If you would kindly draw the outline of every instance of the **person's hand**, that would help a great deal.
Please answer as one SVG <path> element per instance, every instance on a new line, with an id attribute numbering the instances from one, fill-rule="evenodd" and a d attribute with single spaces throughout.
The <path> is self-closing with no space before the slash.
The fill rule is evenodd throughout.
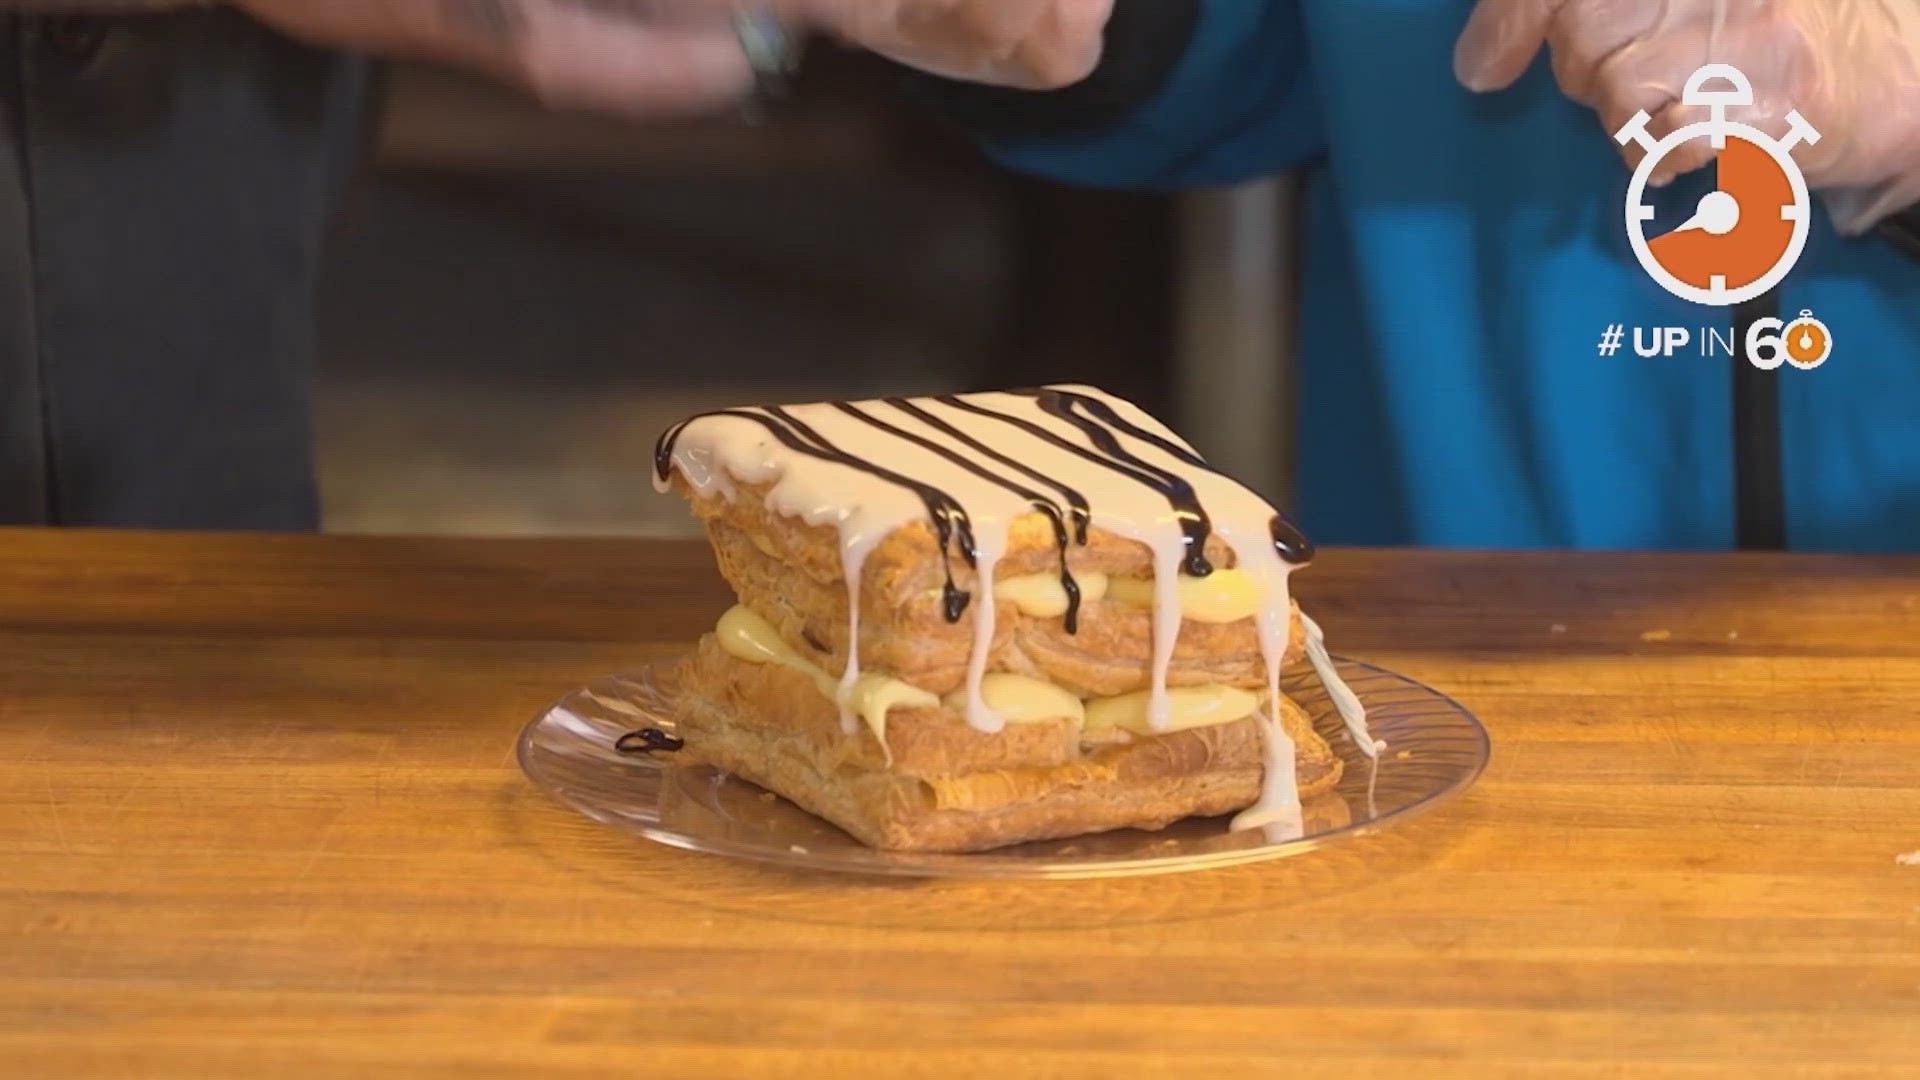
<path id="1" fill-rule="evenodd" d="M 1116 0 L 827 0 L 814 3 L 830 31 L 889 58 L 950 78 L 1028 89 L 1056 89 L 1077 83 L 1093 72 L 1101 57 L 1104 31 Z"/>
<path id="2" fill-rule="evenodd" d="M 1643 110 L 1653 118 L 1647 130 L 1656 139 L 1707 117 L 1705 109 L 1679 103 L 1688 76 L 1707 63 L 1728 63 L 1747 75 L 1756 94 L 1753 107 L 1731 109 L 1731 117 L 1779 137 L 1787 133 L 1786 114 L 1795 109 L 1822 134 L 1818 145 L 1802 145 L 1793 152 L 1812 188 L 1823 190 L 1842 230 L 1862 231 L 1886 214 L 1920 200 L 1920 0 L 1480 0 L 1455 48 L 1455 71 L 1464 86 L 1481 92 L 1506 88 L 1524 72 L 1543 46 L 1550 48 L 1555 78 L 1565 94 L 1596 109 L 1609 135 Z M 1708 163 L 1713 150 L 1703 141 L 1685 146 L 1664 160 L 1656 184 Z M 1623 148 L 1630 165 L 1637 165 L 1645 151 L 1635 142 Z"/>
<path id="3" fill-rule="evenodd" d="M 967 81 L 1035 90 L 1055 89 L 1081 81 L 1094 71 L 1101 56 L 1104 30 L 1116 0 L 746 0 L 651 0 L 656 14 L 686 13 L 694 17 L 744 7 L 812 29 L 933 74 Z"/>
<path id="4" fill-rule="evenodd" d="M 294 36 L 326 44 L 379 52 L 412 53 L 456 62 L 517 81 L 552 105 L 641 113 L 718 107 L 739 100 L 754 88 L 754 74 L 734 30 L 729 5 L 711 5 L 705 16 L 658 20 L 658 4 L 649 0 L 233 0 L 234 5 Z"/>

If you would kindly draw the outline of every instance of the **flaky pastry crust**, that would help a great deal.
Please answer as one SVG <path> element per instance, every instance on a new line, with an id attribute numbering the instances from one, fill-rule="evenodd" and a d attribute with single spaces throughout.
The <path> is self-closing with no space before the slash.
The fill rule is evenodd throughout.
<path id="1" fill-rule="evenodd" d="M 774 791 L 873 846 L 890 850 L 962 852 L 1123 828 L 1159 829 L 1187 817 L 1220 815 L 1246 808 L 1259 798 L 1264 770 L 1259 731 L 1252 719 L 1082 749 L 1071 722 L 1011 724 L 1000 734 L 978 733 L 950 709 L 894 709 L 887 720 L 891 766 L 877 738 L 864 728 L 846 735 L 837 709 L 805 675 L 787 668 L 739 661 L 708 637 L 675 682 L 684 688 L 674 718 L 691 757 Z M 1279 716 L 1297 748 L 1297 771 L 1303 799 L 1329 792 L 1341 777 L 1341 762 L 1297 705 L 1283 697 Z"/>

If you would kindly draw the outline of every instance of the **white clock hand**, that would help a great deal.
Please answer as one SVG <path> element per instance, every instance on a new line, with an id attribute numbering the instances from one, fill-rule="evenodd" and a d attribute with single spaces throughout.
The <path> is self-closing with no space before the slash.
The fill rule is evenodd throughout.
<path id="1" fill-rule="evenodd" d="M 1714 235 L 1724 235 L 1732 231 L 1738 223 L 1740 216 L 1739 202 L 1730 194 L 1723 191 L 1713 191 L 1702 197 L 1693 217 L 1672 231 L 1681 232 L 1699 229 Z"/>

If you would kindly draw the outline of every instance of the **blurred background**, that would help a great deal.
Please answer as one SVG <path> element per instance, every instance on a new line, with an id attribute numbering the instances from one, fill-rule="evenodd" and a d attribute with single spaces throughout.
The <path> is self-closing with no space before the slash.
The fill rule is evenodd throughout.
<path id="1" fill-rule="evenodd" d="M 1290 186 L 1284 181 L 1182 197 L 1069 190 L 994 170 L 968 143 L 893 103 L 888 72 L 852 55 L 817 51 L 793 92 L 747 118 L 731 116 L 640 122 L 548 113 L 512 91 L 424 66 L 390 68 L 379 94 L 373 152 L 340 219 L 324 291 L 318 421 L 327 528 L 334 532 L 675 535 L 691 528 L 682 506 L 653 494 L 647 477 L 654 437 L 680 416 L 725 405 L 1087 381 L 1126 395 L 1171 420 L 1211 457 L 1278 502 L 1288 494 L 1288 391 L 1291 273 Z"/>

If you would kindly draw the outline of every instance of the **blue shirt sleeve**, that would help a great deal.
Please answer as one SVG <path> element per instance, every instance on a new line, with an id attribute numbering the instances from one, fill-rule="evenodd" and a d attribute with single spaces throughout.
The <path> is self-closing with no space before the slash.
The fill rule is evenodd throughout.
<path id="1" fill-rule="evenodd" d="M 1324 135 L 1316 108 L 1298 0 L 1205 0 L 1191 45 L 1163 89 L 1125 121 L 1097 135 L 1037 142 L 988 144 L 987 153 L 1005 167 L 1084 186 L 1165 189 L 1228 184 L 1278 172 L 1312 157 L 1321 147 Z"/>

